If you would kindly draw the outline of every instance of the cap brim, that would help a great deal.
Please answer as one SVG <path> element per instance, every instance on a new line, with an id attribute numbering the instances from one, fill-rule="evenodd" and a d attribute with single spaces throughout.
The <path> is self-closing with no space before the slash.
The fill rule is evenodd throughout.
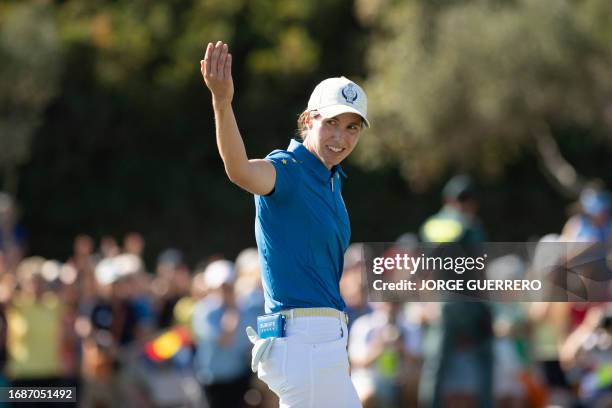
<path id="1" fill-rule="evenodd" d="M 331 118 L 339 115 L 343 113 L 354 113 L 360 116 L 363 120 L 366 126 L 366 127 L 370 128 L 370 124 L 366 117 L 365 117 L 356 109 L 350 106 L 344 105 L 332 105 L 316 109 L 316 111 L 320 113 L 324 118 Z"/>

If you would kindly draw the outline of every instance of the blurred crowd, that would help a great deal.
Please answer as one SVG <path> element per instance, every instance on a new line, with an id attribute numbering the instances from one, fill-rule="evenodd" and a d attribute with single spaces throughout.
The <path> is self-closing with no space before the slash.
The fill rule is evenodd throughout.
<path id="1" fill-rule="evenodd" d="M 151 271 L 143 260 L 146 240 L 137 232 L 127 233 L 120 242 L 108 235 L 97 242 L 86 234 L 75 237 L 71 257 L 61 261 L 27 255 L 25 235 L 18 223 L 12 197 L 0 192 L 0 386 L 77 386 L 79 407 L 274 407 L 279 401 L 250 370 L 250 344 L 244 331 L 247 325 L 255 326 L 256 317 L 264 311 L 257 249 L 246 248 L 233 260 L 211 257 L 190 268 L 179 249 L 168 248 L 159 254 Z M 364 289 L 362 246 L 353 243 L 346 254 L 340 287 L 350 319 L 349 352 L 352 380 L 365 407 L 600 407 L 612 407 L 612 305 L 605 302 L 514 303 L 456 302 L 434 303 L 368 302 Z M 396 242 L 404 248 L 420 242 L 485 242 L 485 230 L 478 219 L 478 193 L 468 176 L 453 177 L 444 189 L 442 209 L 424 222 L 419 232 L 403 234 Z M 559 233 L 548 235 L 541 240 L 559 242 L 585 241 L 609 244 L 612 240 L 611 197 L 599 184 L 586 187 L 574 212 Z M 529 267 L 510 257 L 503 262 L 504 273 L 519 277 Z"/>

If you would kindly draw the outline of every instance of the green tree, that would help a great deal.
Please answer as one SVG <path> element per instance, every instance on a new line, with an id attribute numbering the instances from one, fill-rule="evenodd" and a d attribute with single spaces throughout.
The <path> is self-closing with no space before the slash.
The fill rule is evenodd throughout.
<path id="1" fill-rule="evenodd" d="M 404 177 L 416 187 L 422 187 L 440 178 L 450 170 L 474 171 L 493 177 L 498 176 L 529 149 L 533 148 L 544 172 L 558 189 L 567 195 L 575 195 L 582 186 L 582 179 L 561 154 L 558 143 L 560 130 L 572 127 L 586 130 L 591 139 L 604 135 L 598 143 L 612 146 L 606 115 L 612 104 L 612 2 L 601 0 L 564 1 L 554 0 L 409 1 L 395 2 L 379 0 L 381 8 L 361 7 L 363 21 L 372 25 L 376 32 L 369 49 L 369 74 L 366 86 L 370 96 L 374 138 L 365 138 L 359 146 L 358 157 L 360 161 L 374 167 L 397 162 Z"/>
<path id="2" fill-rule="evenodd" d="M 15 6 L 3 5 L 0 33 L 0 105 L 0 164 L 4 178 L 4 189 L 12 194 L 16 193 L 19 179 L 17 167 L 29 159 L 32 136 L 41 123 L 45 108 L 56 93 L 60 71 L 61 55 L 51 6 L 35 2 L 26 2 Z"/>
<path id="3" fill-rule="evenodd" d="M 202 81 L 199 65 L 206 42 L 221 39 L 228 42 L 234 57 L 235 108 L 250 156 L 259 157 L 287 145 L 313 86 L 325 77 L 344 74 L 357 80 L 364 72 L 365 32 L 354 16 L 351 0 L 264 0 L 187 0 L 149 1 L 74 0 L 53 2 L 64 58 L 60 90 L 33 140 L 31 161 L 20 167 L 21 181 L 18 196 L 23 205 L 24 225 L 32 232 L 31 247 L 35 252 L 65 254 L 75 233 L 86 231 L 96 236 L 138 230 L 147 237 L 147 251 L 151 256 L 166 245 L 176 245 L 196 257 L 224 250 L 229 254 L 253 243 L 253 235 L 244 231 L 252 228 L 253 200 L 227 180 L 215 145 L 214 124 L 209 94 Z"/>

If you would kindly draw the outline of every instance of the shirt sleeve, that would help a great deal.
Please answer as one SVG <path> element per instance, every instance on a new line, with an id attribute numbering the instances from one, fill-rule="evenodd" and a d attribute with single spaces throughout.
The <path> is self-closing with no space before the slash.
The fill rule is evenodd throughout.
<path id="1" fill-rule="evenodd" d="M 291 196 L 297 190 L 301 176 L 301 170 L 299 162 L 288 152 L 278 150 L 269 154 L 265 159 L 274 165 L 276 172 L 276 176 L 274 188 L 267 196 L 273 197 L 279 199 Z"/>

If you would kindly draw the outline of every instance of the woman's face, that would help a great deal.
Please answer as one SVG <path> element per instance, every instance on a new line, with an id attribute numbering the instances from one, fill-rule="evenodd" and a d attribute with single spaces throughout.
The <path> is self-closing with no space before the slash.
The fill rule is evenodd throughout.
<path id="1" fill-rule="evenodd" d="M 352 151 L 357 144 L 362 127 L 362 119 L 358 114 L 352 113 L 343 113 L 332 118 L 326 119 L 319 116 L 313 117 L 311 116 L 307 122 L 308 130 L 304 142 L 304 146 L 312 153 L 319 158 L 328 169 L 344 160 Z"/>

